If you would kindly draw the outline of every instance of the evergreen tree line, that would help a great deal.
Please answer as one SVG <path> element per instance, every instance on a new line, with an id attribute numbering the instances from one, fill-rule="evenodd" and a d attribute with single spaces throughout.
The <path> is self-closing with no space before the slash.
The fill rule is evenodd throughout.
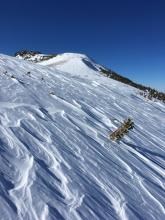
<path id="1" fill-rule="evenodd" d="M 142 95 L 147 98 L 152 99 L 157 99 L 162 101 L 165 102 L 165 93 L 161 92 L 160 92 L 157 90 L 150 87 L 149 87 L 136 83 L 129 79 L 120 75 L 113 71 L 112 70 L 100 68 L 102 74 L 108 77 L 121 82 L 128 85 L 132 86 L 143 91 L 143 92 L 139 93 Z"/>

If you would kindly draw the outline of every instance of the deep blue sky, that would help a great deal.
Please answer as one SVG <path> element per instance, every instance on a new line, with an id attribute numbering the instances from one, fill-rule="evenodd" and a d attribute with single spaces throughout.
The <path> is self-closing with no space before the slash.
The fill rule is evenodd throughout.
<path id="1" fill-rule="evenodd" d="M 45 53 L 80 52 L 88 55 L 94 59 L 99 63 L 111 68 L 121 74 L 126 76 L 135 81 L 158 88 L 159 89 L 165 91 L 165 0 L 87 0 L 5 0 L 1 0 L 0 5 L 0 53 L 12 55 L 17 51 L 23 49 L 38 50 Z"/>

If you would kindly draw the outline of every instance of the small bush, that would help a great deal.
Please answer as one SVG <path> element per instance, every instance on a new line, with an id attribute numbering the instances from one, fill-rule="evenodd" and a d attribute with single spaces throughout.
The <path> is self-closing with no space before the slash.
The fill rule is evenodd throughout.
<path id="1" fill-rule="evenodd" d="M 110 134 L 110 139 L 116 141 L 116 140 L 120 140 L 123 136 L 129 132 L 129 130 L 133 129 L 134 127 L 134 123 L 132 119 L 130 118 L 129 118 L 123 122 L 119 128 Z"/>

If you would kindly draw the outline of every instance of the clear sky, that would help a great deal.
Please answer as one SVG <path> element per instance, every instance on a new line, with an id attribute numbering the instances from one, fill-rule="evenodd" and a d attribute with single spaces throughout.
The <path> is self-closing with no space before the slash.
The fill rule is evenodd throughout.
<path id="1" fill-rule="evenodd" d="M 137 82 L 157 88 L 165 92 L 165 0 L 73 0 L 0 0 L 0 53 L 12 55 L 17 51 L 22 49 L 37 50 L 46 53 L 53 53 L 72 52 L 85 53 L 96 61 Z"/>

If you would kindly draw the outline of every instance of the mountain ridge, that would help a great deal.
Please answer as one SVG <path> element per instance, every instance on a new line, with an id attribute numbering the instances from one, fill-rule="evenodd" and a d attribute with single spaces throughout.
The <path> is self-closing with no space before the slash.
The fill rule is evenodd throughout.
<path id="1" fill-rule="evenodd" d="M 165 102 L 165 93 L 161 92 L 156 89 L 135 82 L 119 74 L 114 71 L 96 63 L 96 62 L 84 54 L 72 53 L 66 53 L 53 55 L 47 55 L 43 54 L 40 52 L 23 50 L 19 52 L 15 53 L 15 56 L 21 59 L 23 59 L 38 63 L 42 65 L 47 65 L 49 66 L 54 65 L 54 66 L 58 65 L 58 61 L 60 64 L 60 59 L 63 63 L 68 60 L 73 59 L 79 59 L 87 65 L 92 69 L 99 72 L 105 76 L 123 83 L 134 87 L 141 90 L 140 94 L 145 97 L 149 99 L 159 100 L 163 102 Z M 72 68 L 72 72 L 76 72 Z M 73 62 L 72 65 L 73 67 Z"/>

